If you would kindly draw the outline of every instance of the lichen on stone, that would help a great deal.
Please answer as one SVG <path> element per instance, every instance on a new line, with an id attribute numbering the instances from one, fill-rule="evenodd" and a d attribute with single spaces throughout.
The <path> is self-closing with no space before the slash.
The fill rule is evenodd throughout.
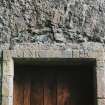
<path id="1" fill-rule="evenodd" d="M 92 41 L 95 42 L 105 43 L 105 15 L 105 0 L 1 0 L 0 3 L 0 44 L 7 43 L 25 43 L 23 42 L 32 43 L 38 42 L 47 43 L 51 43 L 55 41 L 55 42 L 60 43 L 74 42 L 79 43 Z"/>

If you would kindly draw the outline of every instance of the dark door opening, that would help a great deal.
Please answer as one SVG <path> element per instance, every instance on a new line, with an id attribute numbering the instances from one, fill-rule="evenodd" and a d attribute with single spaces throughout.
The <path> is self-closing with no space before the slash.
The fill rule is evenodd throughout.
<path id="1" fill-rule="evenodd" d="M 45 66 L 38 65 L 34 66 L 26 65 L 17 65 L 19 64 L 15 65 L 14 84 L 14 97 L 13 101 L 14 105 L 95 105 L 95 100 L 94 87 L 95 89 L 94 82 L 94 72 L 93 65 L 71 65 L 67 66 L 63 65 L 57 66 L 52 65 L 50 66 L 45 65 Z"/>

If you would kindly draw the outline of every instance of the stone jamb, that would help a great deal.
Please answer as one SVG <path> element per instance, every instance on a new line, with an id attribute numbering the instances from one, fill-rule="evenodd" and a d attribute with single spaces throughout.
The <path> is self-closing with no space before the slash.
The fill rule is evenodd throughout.
<path id="1" fill-rule="evenodd" d="M 85 50 L 83 49 L 71 49 L 65 50 L 59 49 L 55 49 L 51 48 L 53 49 L 39 50 L 28 49 L 26 50 L 18 50 L 20 49 L 14 50 L 4 50 L 3 53 L 3 68 L 2 85 L 2 105 L 13 105 L 13 84 L 14 68 L 14 63 L 15 59 L 20 59 L 25 58 L 29 59 L 34 58 L 32 59 L 40 58 L 38 59 L 45 58 L 76 58 L 86 58 L 88 60 L 89 58 L 97 60 L 96 61 L 96 71 L 97 81 L 96 79 L 97 85 L 97 104 L 100 105 L 105 105 L 102 103 L 105 103 L 105 72 L 105 51 L 102 49 Z"/>
<path id="2" fill-rule="evenodd" d="M 4 52 L 3 50 L 3 61 L 2 65 L 3 65 L 2 80 L 2 105 L 13 105 L 13 83 L 14 69 L 14 61 L 11 55 L 9 50 L 5 50 Z"/>

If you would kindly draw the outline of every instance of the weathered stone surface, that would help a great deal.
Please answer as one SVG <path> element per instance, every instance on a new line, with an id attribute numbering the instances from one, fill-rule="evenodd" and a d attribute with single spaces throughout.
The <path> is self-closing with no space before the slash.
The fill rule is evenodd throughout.
<path id="1" fill-rule="evenodd" d="M 105 47 L 102 44 L 90 42 L 78 44 L 76 43 L 61 43 L 64 40 L 59 40 L 58 42 L 55 42 L 51 44 L 47 43 L 39 43 L 41 42 L 35 43 L 19 43 L 15 45 L 13 50 L 5 50 L 5 46 L 3 49 L 4 49 L 3 52 L 3 72 L 2 85 L 0 81 L 0 86 L 2 86 L 2 93 L 3 104 L 1 105 L 12 105 L 14 104 L 10 104 L 14 101 L 10 101 L 12 100 L 13 88 L 13 78 L 14 72 L 13 63 L 13 59 L 20 58 L 55 58 L 87 58 L 87 62 L 88 60 L 88 58 L 94 58 L 94 60 L 96 59 L 97 82 L 97 98 L 101 98 L 101 99 L 105 98 L 105 63 L 105 55 L 104 57 L 105 50 L 104 52 Z M 99 105 L 103 105 L 104 101 L 98 101 Z M 8 76 L 12 78 L 7 78 Z M 9 95 L 10 97 L 8 97 Z M 8 99 L 10 98 L 10 100 Z"/>
<path id="2" fill-rule="evenodd" d="M 100 98 L 105 98 L 105 68 L 97 68 L 96 74 L 98 75 L 96 75 L 97 79 L 97 97 Z"/>
<path id="3" fill-rule="evenodd" d="M 1 75 L 6 76 L 13 76 L 14 74 L 14 64 L 12 59 L 9 61 L 4 61 L 2 65 L 3 70 L 3 74 Z"/>
<path id="4" fill-rule="evenodd" d="M 38 58 L 62 58 L 63 57 L 62 52 L 61 50 L 57 50 L 49 49 L 51 50 L 47 50 L 39 51 L 37 52 Z"/>
<path id="5" fill-rule="evenodd" d="M 9 50 L 3 50 L 3 59 L 1 60 L 5 61 L 9 61 L 11 58 L 11 51 Z"/>
<path id="6" fill-rule="evenodd" d="M 13 105 L 13 97 L 9 97 L 3 96 L 2 99 L 2 105 Z"/>
<path id="7" fill-rule="evenodd" d="M 0 59 L 2 62 L 2 50 L 0 48 Z"/>
<path id="8" fill-rule="evenodd" d="M 31 49 L 26 49 L 28 50 L 24 50 L 23 53 L 24 53 L 23 56 L 25 58 L 35 58 L 35 50 Z"/>
<path id="9" fill-rule="evenodd" d="M 62 32 L 62 30 L 56 30 L 58 31 L 54 33 L 54 37 L 55 41 L 60 42 L 66 42 L 66 38 L 64 36 Z"/>
<path id="10" fill-rule="evenodd" d="M 96 67 L 101 68 L 105 68 L 105 61 L 101 60 L 100 60 L 96 62 Z"/>
<path id="11" fill-rule="evenodd" d="M 2 77 L 2 61 L 0 61 L 0 81 Z"/>
<path id="12" fill-rule="evenodd" d="M 79 51 L 79 56 L 80 58 L 84 58 L 84 51 L 85 50 L 81 49 Z"/>
<path id="13" fill-rule="evenodd" d="M 9 48 L 13 48 L 13 46 L 17 43 L 22 43 L 26 42 L 30 43 L 39 42 L 45 43 L 46 42 L 50 43 L 54 41 L 61 42 L 78 42 L 78 43 L 90 41 L 104 43 L 105 41 L 105 17 L 105 1 L 103 0 L 45 0 L 8 0 L 1 0 L 0 3 L 0 44 L 9 43 Z M 62 34 L 57 34 L 60 33 Z"/>
<path id="14" fill-rule="evenodd" d="M 63 51 L 62 52 L 62 53 L 65 59 L 66 58 L 72 58 L 72 49 L 67 49 Z"/>
<path id="15" fill-rule="evenodd" d="M 97 101 L 98 105 L 105 105 L 105 99 L 97 99 Z"/>
<path id="16" fill-rule="evenodd" d="M 10 96 L 13 96 L 13 76 L 8 76 L 6 77 L 7 76 L 3 77 L 2 82 L 2 96 L 8 96 L 6 97 Z"/>
<path id="17" fill-rule="evenodd" d="M 17 58 L 33 58 L 42 57 L 40 56 L 45 57 L 49 57 L 53 56 L 56 57 L 58 56 L 64 58 L 62 57 L 67 57 L 68 55 L 68 58 L 92 58 L 96 59 L 98 63 L 97 62 L 97 66 L 101 63 L 99 62 L 104 62 L 105 58 L 105 55 L 104 46 L 103 46 L 99 44 L 95 44 L 94 42 L 90 43 L 89 42 L 87 43 L 81 44 L 71 43 L 63 44 L 65 43 L 60 43 L 46 44 L 48 43 L 44 44 L 40 43 L 39 44 L 37 43 L 31 44 L 33 43 L 29 44 L 31 43 L 17 44 L 14 48 L 14 50 L 4 50 L 3 53 L 3 60 L 8 60 L 12 58 L 10 57 Z M 70 55 L 71 53 L 72 51 L 72 55 Z M 55 51 L 56 53 L 54 56 Z M 103 63 L 102 65 L 104 65 Z"/>
<path id="18" fill-rule="evenodd" d="M 75 58 L 79 58 L 79 50 L 73 50 L 72 53 L 72 57 Z"/>
<path id="19" fill-rule="evenodd" d="M 2 61 L 0 61 L 0 105 L 2 101 Z"/>

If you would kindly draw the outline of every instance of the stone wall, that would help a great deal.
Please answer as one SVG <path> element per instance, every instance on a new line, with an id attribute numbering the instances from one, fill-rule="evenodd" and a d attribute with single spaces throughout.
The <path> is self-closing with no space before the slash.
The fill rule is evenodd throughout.
<path id="1" fill-rule="evenodd" d="M 97 105 L 104 105 L 105 103 L 105 47 L 101 45 L 103 44 L 96 43 L 90 42 L 92 43 L 77 44 L 73 44 L 69 43 L 66 45 L 62 45 L 61 47 L 61 44 L 57 45 L 51 44 L 53 45 L 49 45 L 43 44 L 45 45 L 39 44 L 20 44 L 16 45 L 14 49 L 12 50 L 3 50 L 2 59 L 2 63 L 1 63 L 3 67 L 2 67 L 1 71 L 2 75 L 2 105 L 13 105 L 13 85 L 14 67 L 14 63 L 17 59 L 20 63 L 22 63 L 26 60 L 32 60 L 33 65 L 35 62 L 36 64 L 36 60 L 40 60 L 39 61 L 44 58 L 45 59 L 50 60 L 59 59 L 57 60 L 64 59 L 69 61 L 66 61 L 67 65 L 74 60 L 73 59 L 79 59 L 79 61 L 77 60 L 74 61 L 73 64 L 76 63 L 80 63 L 87 62 L 90 60 L 94 61 L 95 65 L 94 66 L 96 74 L 96 84 L 97 89 L 94 89 L 97 95 L 96 97 L 95 97 L 97 101 Z M 71 61 L 70 61 L 71 58 L 73 60 Z"/>
<path id="2" fill-rule="evenodd" d="M 2 72 L 4 65 L 2 61 L 2 51 L 7 50 L 11 50 L 17 58 L 25 57 L 27 58 L 31 56 L 33 58 L 37 57 L 41 58 L 45 57 L 70 58 L 100 58 L 98 59 L 97 59 L 99 67 L 97 74 L 99 87 L 97 92 L 98 96 L 97 98 L 98 102 L 99 105 L 104 105 L 105 103 L 105 93 L 104 95 L 105 87 L 105 66 L 105 58 L 104 60 L 105 44 L 104 46 L 105 40 L 105 0 L 0 0 L 0 89 L 2 89 Z M 5 95 L 2 99 L 3 101 L 8 103 L 9 98 L 6 96 Z M 1 92 L 5 90 L 0 90 L 0 101 L 0 105 L 1 105 L 1 99 L 2 94 L 6 94 Z M 97 51 L 99 51 L 98 55 L 97 56 Z M 5 105 L 9 105 L 7 104 L 2 104 Z"/>
<path id="3" fill-rule="evenodd" d="M 0 0 L 0 44 L 9 43 L 10 47 L 15 45 L 17 43 L 33 43 L 37 42 L 48 43 L 56 42 L 58 43 L 62 42 L 64 43 L 71 42 L 75 42 L 80 43 L 89 41 L 104 43 L 105 41 L 105 13 L 105 0 Z"/>
<path id="4" fill-rule="evenodd" d="M 3 68 L 1 67 L 3 66 L 2 63 L 3 62 L 2 59 L 2 51 L 0 51 L 0 105 L 2 104 L 2 72 Z"/>

